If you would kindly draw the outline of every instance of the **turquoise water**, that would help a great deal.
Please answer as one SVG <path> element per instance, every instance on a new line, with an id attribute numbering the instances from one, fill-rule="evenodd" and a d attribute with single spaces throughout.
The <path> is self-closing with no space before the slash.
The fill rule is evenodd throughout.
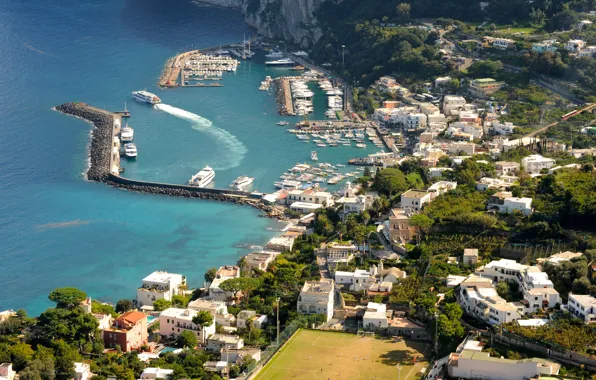
<path id="1" fill-rule="evenodd" d="M 33 0 L 26 2 L 0 2 L 0 86 L 1 137 L 0 142 L 0 257 L 5 273 L 0 279 L 0 309 L 23 307 L 35 315 L 50 305 L 46 295 L 57 286 L 77 286 L 95 298 L 110 301 L 133 297 L 142 278 L 157 269 L 185 274 L 191 286 L 201 285 L 206 268 L 233 263 L 249 250 L 244 245 L 261 244 L 277 233 L 278 223 L 261 217 L 251 208 L 219 203 L 135 194 L 84 181 L 90 125 L 50 110 L 58 103 L 77 100 L 113 110 L 122 109 L 126 100 L 140 155 L 135 162 L 125 162 L 126 176 L 157 181 L 183 183 L 207 163 L 217 169 L 216 186 L 226 186 L 237 176 L 247 174 L 256 177 L 255 188 L 269 192 L 272 182 L 291 165 L 308 160 L 312 144 L 304 144 L 278 126 L 274 96 L 257 90 L 265 75 L 285 74 L 283 69 L 269 69 L 258 63 L 243 62 L 235 74 L 226 75 L 221 88 L 182 88 L 162 91 L 154 85 L 167 58 L 185 49 L 236 42 L 253 33 L 244 23 L 240 13 L 229 10 L 197 7 L 186 1 L 140 0 L 112 0 L 52 1 Z M 166 104 L 193 114 L 191 122 L 163 111 L 132 102 L 130 92 L 144 88 L 159 95 Z M 319 149 L 320 160 L 338 163 L 364 151 L 340 147 Z M 197 126 L 195 115 L 205 118 L 203 126 Z"/>

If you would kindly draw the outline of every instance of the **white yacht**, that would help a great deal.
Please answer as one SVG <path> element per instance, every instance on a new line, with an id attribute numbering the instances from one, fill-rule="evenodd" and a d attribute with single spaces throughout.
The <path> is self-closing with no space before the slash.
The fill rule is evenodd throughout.
<path id="1" fill-rule="evenodd" d="M 128 126 L 128 124 L 120 130 L 120 137 L 122 142 L 132 142 L 134 137 L 134 131 L 132 127 Z"/>
<path id="2" fill-rule="evenodd" d="M 241 176 L 232 182 L 231 187 L 237 188 L 237 189 L 241 190 L 245 187 L 251 184 L 254 180 L 254 178 L 246 176 Z"/>
<path id="3" fill-rule="evenodd" d="M 188 183 L 191 186 L 204 187 L 211 183 L 215 176 L 215 172 L 210 166 L 205 166 L 202 170 L 193 176 L 191 178 Z"/>
<path id="4" fill-rule="evenodd" d="M 316 151 L 311 151 L 311 160 L 316 161 L 318 161 L 318 156 Z"/>
<path id="5" fill-rule="evenodd" d="M 268 61 L 265 62 L 266 65 L 281 66 L 287 66 L 294 65 L 294 61 L 290 60 L 292 59 L 284 58 L 282 58 L 280 59 Z"/>
<path id="6" fill-rule="evenodd" d="M 124 146 L 125 151 L 125 155 L 128 157 L 133 158 L 137 157 L 137 149 L 135 144 L 133 143 L 126 143 Z"/>
<path id="7" fill-rule="evenodd" d="M 146 91 L 142 90 L 140 91 L 136 91 L 132 92 L 133 97 L 135 100 L 153 105 L 160 103 L 161 103 L 161 99 L 157 96 L 156 95 Z"/>

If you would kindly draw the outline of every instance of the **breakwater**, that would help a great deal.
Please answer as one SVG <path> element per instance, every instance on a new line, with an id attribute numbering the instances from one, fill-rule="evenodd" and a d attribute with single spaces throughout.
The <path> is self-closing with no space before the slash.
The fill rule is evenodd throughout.
<path id="1" fill-rule="evenodd" d="M 276 87 L 276 97 L 278 106 L 278 110 L 279 114 L 283 116 L 288 115 L 295 115 L 293 107 L 292 96 L 291 92 L 290 87 L 289 79 L 284 77 L 273 79 Z"/>
<path id="2" fill-rule="evenodd" d="M 91 164 L 87 173 L 87 178 L 92 181 L 101 182 L 113 187 L 141 193 L 189 198 L 196 198 L 240 204 L 247 204 L 265 212 L 269 217 L 279 217 L 284 214 L 277 207 L 262 204 L 260 194 L 252 194 L 248 192 L 229 189 L 201 188 L 177 184 L 141 181 L 123 177 L 118 174 L 118 170 L 114 170 L 114 140 L 118 123 L 114 123 L 115 118 L 120 118 L 119 114 L 100 109 L 83 103 L 75 102 L 59 105 L 54 108 L 58 111 L 91 122 L 94 126 L 91 133 L 91 140 L 89 153 Z"/>
<path id="3" fill-rule="evenodd" d="M 94 127 L 91 132 L 90 153 L 89 151 L 90 166 L 86 174 L 88 180 L 101 182 L 108 180 L 110 172 L 110 166 L 115 114 L 88 105 L 84 103 L 73 102 L 60 105 L 54 108 L 59 112 L 80 118 L 92 123 Z"/>

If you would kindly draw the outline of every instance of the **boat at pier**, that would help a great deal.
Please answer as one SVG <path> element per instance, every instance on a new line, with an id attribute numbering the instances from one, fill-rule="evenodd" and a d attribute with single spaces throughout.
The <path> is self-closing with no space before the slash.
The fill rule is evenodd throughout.
<path id="1" fill-rule="evenodd" d="M 268 61 L 265 62 L 266 65 L 279 66 L 287 66 L 294 65 L 294 61 L 288 58 L 284 58 L 280 59 Z"/>
<path id="2" fill-rule="evenodd" d="M 318 161 L 318 156 L 316 151 L 311 151 L 311 160 L 316 161 Z"/>
<path id="3" fill-rule="evenodd" d="M 292 180 L 282 180 L 284 181 L 276 182 L 274 183 L 275 187 L 281 189 L 293 190 L 298 188 L 302 186 L 301 182 Z"/>
<path id="4" fill-rule="evenodd" d="M 124 145 L 125 155 L 130 158 L 136 158 L 137 156 L 137 149 L 135 144 L 133 143 L 128 143 Z"/>
<path id="5" fill-rule="evenodd" d="M 276 59 L 284 58 L 284 54 L 278 51 L 272 51 L 264 56 L 267 58 Z"/>
<path id="6" fill-rule="evenodd" d="M 246 176 L 241 176 L 232 182 L 231 187 L 238 188 L 236 189 L 241 190 L 245 187 L 251 184 L 254 180 L 254 178 Z"/>
<path id="7" fill-rule="evenodd" d="M 191 186 L 204 187 L 211 183 L 215 176 L 215 172 L 210 166 L 205 166 L 201 171 L 196 174 L 192 176 L 188 183 Z"/>
<path id="8" fill-rule="evenodd" d="M 134 138 L 134 131 L 132 127 L 128 126 L 128 124 L 120 130 L 120 138 L 122 142 L 132 142 Z"/>
<path id="9" fill-rule="evenodd" d="M 132 92 L 133 98 L 134 99 L 140 102 L 141 102 L 153 105 L 161 103 L 161 99 L 157 96 L 156 95 L 146 91 L 142 90 L 140 91 L 134 91 Z"/>

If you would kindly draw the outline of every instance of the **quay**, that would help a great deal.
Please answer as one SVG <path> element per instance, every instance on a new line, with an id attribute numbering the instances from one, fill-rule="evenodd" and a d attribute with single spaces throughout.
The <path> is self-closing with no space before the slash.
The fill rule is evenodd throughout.
<path id="1" fill-rule="evenodd" d="M 120 145 L 119 136 L 123 112 L 112 112 L 98 108 L 79 102 L 72 102 L 56 106 L 55 110 L 68 115 L 77 117 L 91 122 L 94 126 L 91 133 L 90 156 L 90 165 L 87 175 L 87 180 L 99 182 L 116 188 L 143 193 L 190 198 L 197 198 L 241 204 L 246 204 L 266 212 L 268 216 L 275 216 L 276 209 L 261 202 L 262 194 L 229 189 L 203 188 L 184 185 L 142 181 L 126 178 L 120 175 L 120 158 L 119 151 Z"/>
<path id="2" fill-rule="evenodd" d="M 158 82 L 158 86 L 164 88 L 171 88 L 179 86 L 178 80 L 182 67 L 181 62 L 184 63 L 187 57 L 194 54 L 198 54 L 200 50 L 194 50 L 182 53 L 168 60 L 165 66 L 164 71 Z M 180 85 L 184 86 L 184 81 L 182 81 Z"/>

